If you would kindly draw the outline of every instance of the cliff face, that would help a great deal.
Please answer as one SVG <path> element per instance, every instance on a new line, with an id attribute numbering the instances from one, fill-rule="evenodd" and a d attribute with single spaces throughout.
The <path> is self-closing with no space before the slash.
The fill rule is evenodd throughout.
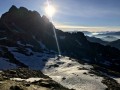
<path id="1" fill-rule="evenodd" d="M 42 16 L 42 18 L 39 13 L 35 11 L 31 11 L 23 7 L 18 8 L 14 6 L 12 6 L 9 10 L 9 11 L 2 15 L 0 21 L 0 27 L 4 29 L 5 27 L 5 29 L 9 29 L 12 30 L 13 28 L 16 29 L 20 29 L 24 32 L 30 34 L 35 34 L 35 35 L 39 33 L 43 34 L 41 33 L 44 31 L 46 31 L 53 28 L 49 27 L 52 25 L 49 21 L 47 17 L 46 16 Z"/>
<path id="2" fill-rule="evenodd" d="M 23 41 L 27 43 L 35 44 L 35 42 L 36 41 L 32 39 L 34 39 L 38 40 L 38 41 L 43 39 L 43 41 L 45 37 L 49 35 L 53 35 L 52 24 L 46 16 L 42 16 L 42 18 L 39 13 L 35 11 L 31 11 L 23 7 L 17 8 L 16 6 L 12 6 L 9 10 L 9 11 L 2 15 L 0 21 L 0 29 L 6 31 L 5 33 L 8 38 L 12 40 L 14 39 L 14 41 L 18 41 L 19 39 L 23 44 Z M 53 43 L 55 43 L 55 40 L 53 40 Z M 5 36 L 3 32 L 2 34 Z M 32 42 L 27 42 L 30 41 Z M 34 42 L 34 43 L 30 43 L 33 42 Z M 54 39 L 53 37 L 52 39 Z M 36 43 L 37 45 L 37 42 Z"/>
<path id="3" fill-rule="evenodd" d="M 55 38 L 53 31 L 53 25 L 46 16 L 41 16 L 38 12 L 34 11 L 31 11 L 23 7 L 17 8 L 16 6 L 12 6 L 9 10 L 9 11 L 2 15 L 0 19 L 0 42 L 1 48 L 14 47 L 18 48 L 17 49 L 17 52 L 30 56 L 34 53 L 32 52 L 42 52 L 46 51 L 51 53 L 50 51 L 52 50 L 57 51 L 57 48 Z M 87 40 L 83 33 L 79 32 L 75 33 L 71 33 L 60 31 L 62 30 L 55 29 L 60 47 L 60 48 L 62 55 L 65 55 L 83 60 L 87 60 L 87 61 L 105 66 L 113 67 L 117 68 L 120 67 L 120 51 L 117 49 L 113 48 L 109 46 L 104 46 L 100 44 L 96 43 L 92 43 Z M 28 54 L 26 48 L 28 49 L 28 48 L 32 50 L 31 53 Z M 1 57 L 5 56 L 1 53 L 4 51 L 0 51 Z"/>

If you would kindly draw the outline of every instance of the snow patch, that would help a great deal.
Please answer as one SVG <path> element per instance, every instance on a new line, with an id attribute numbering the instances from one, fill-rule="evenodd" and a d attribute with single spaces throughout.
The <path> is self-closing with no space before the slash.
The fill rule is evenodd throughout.
<path id="1" fill-rule="evenodd" d="M 33 52 L 32 51 L 33 55 L 29 56 L 27 56 L 21 53 L 15 52 L 13 52 L 17 49 L 14 47 L 8 47 L 8 50 L 14 55 L 17 60 L 23 63 L 28 66 L 29 66 L 29 68 L 33 69 L 38 70 L 42 69 L 44 67 L 45 63 L 49 57 L 53 57 L 55 55 L 43 53 Z M 27 51 L 28 49 L 31 53 L 31 49 L 27 48 Z"/>
<path id="2" fill-rule="evenodd" d="M 7 37 L 2 37 L 4 38 L 0 38 L 0 40 L 4 40 L 5 39 L 6 41 Z"/>
<path id="3" fill-rule="evenodd" d="M 34 47 L 34 46 L 30 44 L 26 44 L 26 46 L 30 47 Z"/>
<path id="4" fill-rule="evenodd" d="M 17 81 L 23 81 L 32 82 L 30 83 L 37 81 L 43 80 L 43 78 L 30 78 L 26 79 L 16 78 L 10 78 L 10 80 Z"/>
<path id="5" fill-rule="evenodd" d="M 12 69 L 16 68 L 18 67 L 14 64 L 9 62 L 9 60 L 5 58 L 0 58 L 0 68 L 1 70 Z"/>
<path id="6" fill-rule="evenodd" d="M 17 41 L 17 45 L 18 44 L 22 46 L 24 46 L 24 44 L 23 44 L 19 41 Z"/>
<path id="7" fill-rule="evenodd" d="M 120 78 L 114 78 L 119 84 L 120 84 Z"/>

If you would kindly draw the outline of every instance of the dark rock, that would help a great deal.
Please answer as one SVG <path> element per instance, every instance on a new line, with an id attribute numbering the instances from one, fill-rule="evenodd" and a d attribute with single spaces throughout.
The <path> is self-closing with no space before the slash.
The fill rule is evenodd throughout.
<path id="1" fill-rule="evenodd" d="M 47 78 L 49 77 L 45 75 L 40 71 L 32 70 L 25 68 L 20 68 L 16 69 L 13 69 L 11 74 L 11 70 L 5 70 L 3 75 L 9 78 L 14 78 L 12 77 L 25 79 L 32 77 L 38 77 L 43 78 Z M 12 73 L 15 72 L 17 73 Z"/>
<path id="2" fill-rule="evenodd" d="M 47 68 L 58 67 L 60 66 L 57 64 L 53 64 L 55 65 L 51 65 Z"/>
<path id="3" fill-rule="evenodd" d="M 65 80 L 67 78 L 63 77 L 62 80 Z"/>
<path id="4" fill-rule="evenodd" d="M 82 67 L 78 67 L 78 70 L 89 70 L 83 67 L 81 68 Z"/>
<path id="5" fill-rule="evenodd" d="M 12 6 L 9 10 L 9 12 L 13 12 L 19 9 L 14 5 L 12 5 Z"/>
<path id="6" fill-rule="evenodd" d="M 30 86 L 30 83 L 25 83 L 25 86 L 28 87 Z"/>
<path id="7" fill-rule="evenodd" d="M 18 86 L 12 86 L 11 85 L 10 90 L 24 90 Z"/>
<path id="8" fill-rule="evenodd" d="M 16 74 L 16 71 L 12 70 L 8 71 L 11 73 L 9 74 Z"/>
<path id="9" fill-rule="evenodd" d="M 108 77 L 104 77 L 104 80 L 102 80 L 102 83 L 106 85 L 107 85 L 108 88 L 105 90 L 120 90 L 120 84 L 118 83 L 116 83 L 118 82 L 113 79 Z"/>
<path id="10" fill-rule="evenodd" d="M 87 75 L 87 73 L 85 71 L 83 74 Z"/>

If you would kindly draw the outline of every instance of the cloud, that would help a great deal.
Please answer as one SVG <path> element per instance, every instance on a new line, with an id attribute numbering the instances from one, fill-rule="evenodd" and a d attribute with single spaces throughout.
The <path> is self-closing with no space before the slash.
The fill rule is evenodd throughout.
<path id="1" fill-rule="evenodd" d="M 98 26 L 81 26 L 69 25 L 55 24 L 55 27 L 64 31 L 75 31 L 73 30 L 82 31 L 89 31 L 93 32 L 106 31 L 120 31 L 120 27 L 114 26 L 100 26 L 102 27 Z"/>

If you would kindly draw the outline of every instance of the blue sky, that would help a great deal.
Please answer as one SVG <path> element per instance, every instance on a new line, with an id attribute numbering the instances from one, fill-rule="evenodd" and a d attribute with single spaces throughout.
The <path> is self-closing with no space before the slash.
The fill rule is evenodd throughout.
<path id="1" fill-rule="evenodd" d="M 56 8 L 56 12 L 53 18 L 54 23 L 56 27 L 61 29 L 64 30 L 81 30 L 95 31 L 120 31 L 120 0 L 49 0 L 52 5 Z M 22 6 L 26 7 L 31 10 L 35 10 L 39 12 L 41 15 L 45 14 L 45 9 L 44 9 L 46 5 L 46 0 L 0 0 L 0 15 L 8 10 L 11 6 L 11 5 L 15 5 L 18 7 Z"/>

